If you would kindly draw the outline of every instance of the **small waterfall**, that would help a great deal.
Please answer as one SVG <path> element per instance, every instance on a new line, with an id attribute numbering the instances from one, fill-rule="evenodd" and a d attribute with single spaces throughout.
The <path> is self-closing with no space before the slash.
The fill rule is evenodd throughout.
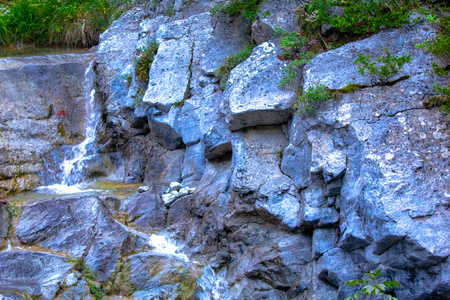
<path id="1" fill-rule="evenodd" d="M 218 274 L 217 275 L 214 271 L 208 264 L 203 270 L 203 275 L 196 281 L 201 291 L 196 294 L 200 300 L 225 300 L 224 296 L 226 291 L 228 287 L 227 283 L 225 279 L 225 270 Z"/>
<path id="2" fill-rule="evenodd" d="M 85 73 L 84 87 L 86 94 L 86 113 L 87 117 L 85 135 L 85 140 L 79 144 L 73 147 L 68 155 L 60 165 L 60 172 L 57 177 L 61 183 L 58 183 L 37 188 L 39 191 L 43 191 L 61 194 L 68 193 L 75 193 L 87 191 L 84 187 L 84 170 L 89 159 L 93 157 L 97 150 L 97 146 L 95 142 L 96 136 L 96 129 L 100 119 L 100 114 L 95 106 L 96 99 L 95 82 L 95 73 L 93 69 L 93 62 L 91 62 Z"/>

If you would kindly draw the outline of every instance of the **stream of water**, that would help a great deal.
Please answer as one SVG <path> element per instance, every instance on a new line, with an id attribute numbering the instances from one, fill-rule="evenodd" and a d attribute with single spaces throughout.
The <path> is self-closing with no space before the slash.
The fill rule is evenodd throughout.
<path id="1" fill-rule="evenodd" d="M 69 154 L 60 165 L 60 172 L 57 177 L 60 181 L 60 182 L 46 186 L 39 187 L 37 191 L 48 192 L 58 194 L 70 194 L 91 191 L 84 181 L 84 170 L 86 166 L 86 162 L 97 152 L 96 137 L 96 129 L 100 119 L 100 114 L 96 107 L 96 93 L 94 85 L 95 79 L 95 73 L 93 69 L 93 63 L 92 61 L 85 74 L 84 88 L 86 92 L 86 112 L 87 118 L 86 122 L 85 137 L 84 141 L 72 148 Z"/>

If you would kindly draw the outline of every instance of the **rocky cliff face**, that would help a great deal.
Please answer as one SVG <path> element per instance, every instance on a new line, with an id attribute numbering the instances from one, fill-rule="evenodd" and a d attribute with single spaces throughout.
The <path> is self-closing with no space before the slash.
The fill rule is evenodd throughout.
<path id="1" fill-rule="evenodd" d="M 0 195 L 26 190 L 38 186 L 41 180 L 40 174 L 44 169 L 42 155 L 59 146 L 76 142 L 83 139 L 85 114 L 85 97 L 83 85 L 86 70 L 93 54 L 66 54 L 35 57 L 13 58 L 0 59 Z"/>
<path id="2" fill-rule="evenodd" d="M 16 234 L 22 243 L 48 248 L 57 253 L 50 258 L 62 266 L 53 284 L 60 287 L 58 298 L 88 296 L 86 275 L 66 270 L 62 252 L 82 258 L 110 294 L 132 295 L 137 299 L 170 299 L 187 288 L 186 273 L 178 259 L 165 260 L 151 251 L 140 233 L 166 232 L 184 244 L 191 260 L 205 261 L 226 279 L 227 287 L 220 299 L 342 299 L 355 291 L 344 284 L 347 280 L 361 278 L 365 272 L 382 268 L 384 280 L 396 280 L 402 285 L 393 291 L 398 299 L 449 299 L 450 292 L 449 135 L 449 117 L 437 109 L 425 109 L 424 102 L 434 94 L 432 84 L 444 80 L 432 74 L 433 57 L 413 47 L 435 34 L 432 26 L 419 24 L 388 30 L 318 55 L 300 71 L 301 76 L 293 87 L 280 87 L 279 81 L 288 62 L 279 59 L 278 40 L 271 35 L 276 24 L 291 31 L 297 27 L 293 9 L 300 4 L 296 1 L 267 0 L 265 5 L 272 15 L 265 18 L 261 12 L 256 23 L 220 15 L 212 17 L 206 12 L 212 5 L 207 1 L 175 1 L 174 15 L 169 17 L 149 8 L 136 8 L 125 14 L 103 34 L 95 58 L 103 109 L 103 121 L 99 141 L 105 151 L 123 156 L 124 182 L 144 181 L 150 188 L 123 201 L 90 197 L 68 200 L 56 199 L 26 206 L 19 220 Z M 377 84 L 368 76 L 361 76 L 353 62 L 357 53 L 380 55 L 386 46 L 395 54 L 411 54 L 414 59 L 386 84 Z M 298 85 L 305 90 L 319 82 L 336 91 L 353 82 L 361 87 L 356 92 L 344 93 L 317 106 L 314 115 L 297 115 L 291 108 L 297 97 Z M 223 92 L 215 72 L 227 56 L 246 47 L 253 37 L 258 43 L 250 57 L 233 69 Z M 149 42 L 156 41 L 160 45 L 149 73 L 149 81 L 142 83 L 134 75 L 135 50 Z M 194 193 L 167 203 L 165 190 L 173 180 L 196 189 Z M 0 289 L 17 291 L 21 288 L 5 289 L 3 282 L 11 278 L 0 274 Z M 53 285 L 44 293 L 49 300 L 55 295 Z M 163 1 L 158 10 L 163 10 L 167 3 Z M 139 93 L 144 103 L 138 104 Z"/>

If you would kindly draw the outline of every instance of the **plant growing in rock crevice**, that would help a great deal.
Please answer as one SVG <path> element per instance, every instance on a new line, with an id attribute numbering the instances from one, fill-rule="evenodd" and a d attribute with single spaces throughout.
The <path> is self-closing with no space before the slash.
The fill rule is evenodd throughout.
<path id="1" fill-rule="evenodd" d="M 389 300 L 398 300 L 397 298 L 383 292 L 387 289 L 393 289 L 394 287 L 398 287 L 401 285 L 396 281 L 385 281 L 382 283 L 377 283 L 376 281 L 379 276 L 381 276 L 381 269 L 375 271 L 377 272 L 372 271 L 364 275 L 370 280 L 362 280 L 364 279 L 356 280 L 351 280 L 346 282 L 345 285 L 348 285 L 352 287 L 358 285 L 365 285 L 360 293 L 356 293 L 349 297 L 346 297 L 345 300 L 357 299 L 361 296 L 370 296 L 369 300 L 374 296 L 378 295 L 381 296 L 385 296 Z"/>
<path id="2" fill-rule="evenodd" d="M 219 78 L 221 87 L 224 91 L 225 90 L 229 75 L 234 68 L 249 57 L 250 57 L 251 54 L 256 45 L 255 44 L 251 44 L 239 52 L 231 55 L 226 58 L 224 65 L 218 68 L 215 72 L 216 77 Z"/>
<path id="3" fill-rule="evenodd" d="M 210 15 L 213 16 L 218 13 L 222 13 L 230 15 L 239 15 L 245 18 L 249 18 L 253 21 L 255 21 L 257 14 L 260 10 L 259 9 L 259 4 L 264 2 L 267 0 L 231 0 L 233 1 L 228 1 L 223 4 L 217 3 L 210 11 Z"/>
<path id="4" fill-rule="evenodd" d="M 332 96 L 332 93 L 327 87 L 320 83 L 316 84 L 318 85 L 308 87 L 306 91 L 304 91 L 297 101 L 293 106 L 294 109 L 296 109 L 296 113 L 305 114 L 312 114 L 315 110 L 314 103 L 321 102 L 329 100 Z"/>
<path id="5" fill-rule="evenodd" d="M 387 47 L 383 47 L 385 54 L 384 56 L 377 56 L 376 60 L 371 60 L 371 55 L 364 55 L 360 53 L 357 53 L 357 59 L 353 63 L 358 65 L 358 73 L 364 75 L 366 71 L 371 75 L 377 78 L 381 84 L 386 83 L 389 78 L 398 73 L 401 68 L 407 63 L 411 61 L 412 59 L 411 55 L 398 56 L 394 56 L 389 52 Z"/>
<path id="6" fill-rule="evenodd" d="M 158 49 L 159 45 L 155 42 L 150 42 L 148 46 L 149 47 L 141 48 L 139 49 L 140 53 L 139 55 L 135 60 L 135 74 L 136 78 L 144 82 L 148 82 L 149 78 L 149 73 L 152 62 L 153 63 L 155 55 L 157 54 Z"/>
<path id="7" fill-rule="evenodd" d="M 443 77 L 448 77 L 450 70 L 450 16 L 437 18 L 432 18 L 433 22 L 434 23 L 439 25 L 439 30 L 437 35 L 431 39 L 415 46 L 418 48 L 428 50 L 438 59 L 433 64 L 433 69 L 436 74 Z M 450 87 L 448 84 L 447 86 L 435 83 L 433 85 L 434 91 L 439 95 L 426 100 L 425 107 L 430 108 L 436 106 L 440 106 L 441 110 L 450 114 Z"/>

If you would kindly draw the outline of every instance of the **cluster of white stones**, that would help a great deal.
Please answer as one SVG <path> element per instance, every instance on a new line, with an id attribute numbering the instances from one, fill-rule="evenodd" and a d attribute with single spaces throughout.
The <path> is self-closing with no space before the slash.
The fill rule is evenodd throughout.
<path id="1" fill-rule="evenodd" d="M 168 207 L 177 199 L 184 196 L 191 194 L 195 191 L 195 188 L 190 188 L 187 186 L 183 186 L 181 183 L 177 182 L 171 182 L 169 187 L 162 193 L 162 199 L 167 207 Z"/>

